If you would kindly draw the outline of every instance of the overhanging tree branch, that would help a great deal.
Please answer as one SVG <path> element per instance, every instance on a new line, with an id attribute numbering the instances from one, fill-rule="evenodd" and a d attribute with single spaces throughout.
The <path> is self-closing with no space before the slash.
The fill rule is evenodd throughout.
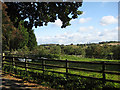
<path id="1" fill-rule="evenodd" d="M 75 2 L 77 3 L 71 2 L 32 2 L 34 3 L 28 2 L 5 2 L 5 4 L 6 4 L 8 8 L 6 10 L 8 13 L 8 17 L 9 15 L 12 22 L 13 22 L 15 27 L 18 27 L 19 22 L 22 20 L 24 20 L 28 18 L 30 20 L 24 22 L 24 26 L 27 28 L 32 29 L 33 26 L 38 27 L 36 26 L 41 26 L 49 24 L 47 23 L 50 22 L 55 22 L 55 19 L 56 21 L 58 17 L 62 22 L 62 24 L 61 28 L 65 28 L 65 27 L 70 25 L 70 23 L 69 23 L 71 19 L 74 19 L 78 17 L 78 15 L 81 15 L 82 13 L 82 11 L 79 11 L 78 8 L 82 6 L 82 2 Z M 16 20 L 14 19 L 19 18 Z"/>

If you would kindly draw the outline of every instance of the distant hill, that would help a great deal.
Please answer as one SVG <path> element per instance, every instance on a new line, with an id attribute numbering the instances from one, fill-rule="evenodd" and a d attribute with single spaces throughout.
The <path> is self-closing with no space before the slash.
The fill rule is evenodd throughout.
<path id="1" fill-rule="evenodd" d="M 110 43 L 120 43 L 120 41 L 105 41 L 107 42 L 102 41 L 104 42 L 99 42 L 99 44 L 103 44 Z"/>
<path id="2" fill-rule="evenodd" d="M 104 42 L 99 42 L 99 43 L 101 46 L 106 44 L 107 45 L 120 45 L 120 41 L 108 41 Z"/>
<path id="3" fill-rule="evenodd" d="M 42 44 L 39 46 L 60 46 L 58 45 L 63 46 L 83 46 L 96 45 L 101 45 L 99 46 L 108 45 L 120 45 L 120 41 L 107 41 L 105 42 L 104 40 L 103 42 L 93 43 L 81 44 L 74 45 L 74 44 L 67 45 L 61 44 L 63 45 L 57 44 Z"/>

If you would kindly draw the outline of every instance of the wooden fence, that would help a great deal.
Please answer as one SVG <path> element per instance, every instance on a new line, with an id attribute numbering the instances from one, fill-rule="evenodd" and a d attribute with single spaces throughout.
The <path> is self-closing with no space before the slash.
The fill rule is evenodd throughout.
<path id="1" fill-rule="evenodd" d="M 66 59 L 67 60 L 58 60 L 42 59 L 43 58 L 37 59 L 38 61 L 39 59 L 42 63 L 41 64 L 35 63 L 31 63 L 27 61 L 29 59 L 35 60 L 37 60 L 34 58 L 20 57 L 11 57 L 3 56 L 3 62 L 2 60 L 3 65 L 5 64 L 9 65 L 13 65 L 13 66 L 25 68 L 26 72 L 27 70 L 27 69 L 42 70 L 44 74 L 45 71 L 54 73 L 65 74 L 67 78 L 68 75 L 73 76 L 78 76 L 80 77 L 93 79 L 98 80 L 102 80 L 104 84 L 106 81 L 118 83 L 120 83 L 120 82 L 119 78 L 118 80 L 112 80 L 106 79 L 106 74 L 118 75 L 118 76 L 120 75 L 120 71 L 116 72 L 112 71 L 109 71 L 105 70 L 105 66 L 108 65 L 120 65 L 120 63 L 115 63 L 99 62 L 93 62 L 77 61 L 70 61 Z M 73 70 L 84 71 L 93 72 L 100 73 L 102 74 L 102 78 L 91 77 L 89 76 L 84 76 L 76 74 L 73 74 L 69 73 L 69 70 Z M 73 63 L 78 64 L 78 63 L 83 64 L 88 64 L 92 65 L 90 64 L 97 65 L 101 65 L 102 70 L 86 69 L 86 68 L 70 67 L 69 68 L 69 63 Z M 60 72 L 56 71 L 46 70 L 47 65 L 48 67 L 59 68 L 64 68 L 65 70 L 65 72 Z M 60 65 L 46 64 L 47 61 L 61 62 L 65 64 L 65 66 L 61 65 L 63 66 Z M 24 58 L 25 60 L 26 61 L 22 62 L 17 61 L 15 60 L 19 58 Z M 41 67 L 43 68 L 28 67 L 28 65 L 42 66 Z M 24 65 L 25 66 L 18 65 L 18 63 L 23 63 Z M 5 61 L 12 62 L 12 64 L 6 63 L 5 62 Z M 11 61 L 9 60 L 10 58 L 11 60 Z"/>

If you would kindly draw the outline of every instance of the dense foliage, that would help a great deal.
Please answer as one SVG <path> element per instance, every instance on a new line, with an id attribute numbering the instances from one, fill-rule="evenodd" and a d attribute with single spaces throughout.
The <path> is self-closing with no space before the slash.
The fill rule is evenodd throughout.
<path id="1" fill-rule="evenodd" d="M 110 60 L 115 59 L 120 60 L 120 45 L 106 45 L 106 44 L 101 46 L 100 44 L 87 45 L 83 46 L 71 45 L 60 45 L 56 44 L 58 45 L 54 44 L 56 45 L 40 45 L 33 49 L 30 53 L 34 55 L 36 55 L 40 57 L 49 58 L 60 58 L 60 55 L 74 55 L 78 57 L 88 58 L 92 58 L 107 59 L 112 59 Z"/>
<path id="2" fill-rule="evenodd" d="M 21 49 L 27 46 L 30 50 L 34 48 L 36 46 L 37 46 L 36 38 L 33 30 L 31 29 L 30 28 L 28 32 L 28 29 L 24 27 L 24 21 L 20 21 L 18 27 L 19 28 L 14 27 L 14 25 L 11 21 L 5 10 L 7 7 L 4 3 L 3 5 L 3 8 L 2 13 L 3 11 L 2 16 L 2 33 L 3 31 L 2 38 L 2 49 L 3 51 L 7 50 L 11 51 L 14 50 Z M 14 19 L 16 20 L 19 18 Z"/>
<path id="3" fill-rule="evenodd" d="M 11 21 L 14 23 L 15 27 L 18 27 L 20 21 L 22 20 L 29 19 L 29 22 L 27 21 L 24 22 L 24 26 L 27 28 L 32 29 L 33 26 L 37 27 L 38 26 L 43 26 L 43 24 L 46 25 L 49 23 L 47 22 L 55 22 L 55 19 L 56 21 L 58 17 L 62 22 L 63 22 L 61 27 L 64 28 L 69 25 L 71 24 L 69 23 L 71 19 L 74 19 L 78 17 L 78 15 L 82 14 L 82 11 L 79 11 L 78 8 L 82 6 L 82 2 L 32 2 L 34 3 L 28 2 L 5 2 L 5 4 L 9 7 L 5 10 L 8 12 L 8 16 L 10 16 Z M 18 18 L 16 22 L 15 20 L 16 16 Z"/>

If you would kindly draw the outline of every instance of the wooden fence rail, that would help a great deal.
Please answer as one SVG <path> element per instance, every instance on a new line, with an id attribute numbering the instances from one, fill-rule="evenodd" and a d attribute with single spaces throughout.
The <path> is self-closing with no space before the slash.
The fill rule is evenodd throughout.
<path id="1" fill-rule="evenodd" d="M 43 58 L 38 59 L 25 57 L 15 57 L 3 56 L 2 59 L 3 57 L 3 62 L 2 60 L 3 65 L 5 64 L 9 65 L 13 65 L 13 66 L 25 68 L 26 71 L 28 71 L 28 69 L 41 70 L 42 70 L 44 74 L 45 71 L 54 73 L 65 74 L 67 79 L 68 75 L 73 76 L 79 76 L 84 78 L 88 78 L 98 80 L 102 80 L 104 84 L 106 81 L 120 83 L 120 80 L 112 80 L 106 79 L 106 74 L 111 74 L 120 75 L 120 71 L 116 72 L 112 71 L 109 71 L 105 70 L 105 66 L 108 65 L 120 65 L 120 63 L 115 63 L 99 62 L 91 62 L 75 61 L 70 61 L 66 59 L 67 60 L 58 60 L 42 59 Z M 102 70 L 86 69 L 86 68 L 70 67 L 69 68 L 69 63 L 76 63 L 91 64 L 89 65 L 94 64 L 101 65 Z M 69 70 L 73 70 L 86 71 L 100 73 L 102 74 L 102 78 L 99 78 L 87 76 L 82 76 L 77 74 L 73 74 L 69 73 Z M 64 68 L 65 70 L 65 72 L 60 72 L 56 71 L 46 70 L 46 67 L 51 67 L 60 68 Z M 61 62 L 65 64 L 65 66 L 64 66 L 49 64 L 45 63 L 48 61 Z M 37 63 L 31 63 L 27 61 L 28 59 L 37 60 L 41 61 L 41 64 Z M 26 60 L 23 62 L 17 61 L 15 60 L 20 58 L 24 58 Z M 27 66 L 30 65 L 41 66 L 42 68 L 31 67 Z M 5 61 L 11 62 L 10 61 L 11 58 L 12 60 L 11 59 L 12 64 L 5 63 Z M 23 63 L 24 65 L 25 66 L 18 65 L 18 63 Z"/>

